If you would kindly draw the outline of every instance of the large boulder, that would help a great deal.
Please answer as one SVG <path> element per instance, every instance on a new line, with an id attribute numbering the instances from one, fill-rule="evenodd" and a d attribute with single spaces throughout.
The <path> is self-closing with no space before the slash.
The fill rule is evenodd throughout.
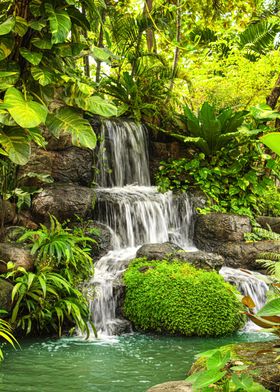
<path id="1" fill-rule="evenodd" d="M 280 217 L 261 216 L 256 219 L 260 226 L 265 229 L 269 229 L 269 227 L 272 231 L 277 233 L 280 234 Z"/>
<path id="2" fill-rule="evenodd" d="M 235 242 L 244 240 L 244 234 L 251 232 L 251 227 L 250 220 L 248 217 L 231 214 L 215 213 L 211 213 L 203 215 L 198 215 L 196 219 L 194 231 L 194 239 L 196 246 L 200 249 L 210 251 L 215 251 L 215 245 L 221 243 L 225 243 L 229 241 Z"/>
<path id="3" fill-rule="evenodd" d="M 195 266 L 195 267 L 207 270 L 212 270 L 214 269 L 218 271 L 224 264 L 224 258 L 220 255 L 214 253 L 210 253 L 202 251 L 186 251 L 181 248 L 177 245 L 173 243 L 169 242 L 159 243 L 145 244 L 140 247 L 137 252 L 136 257 L 139 258 L 145 257 L 148 260 L 179 260 L 183 262 L 187 262 Z"/>
<path id="4" fill-rule="evenodd" d="M 191 384 L 185 381 L 170 381 L 165 383 L 159 384 L 148 389 L 146 392 L 191 392 L 193 391 L 192 386 Z"/>
<path id="5" fill-rule="evenodd" d="M 49 151 L 36 148 L 33 148 L 31 159 L 27 164 L 19 168 L 18 177 L 19 184 L 22 186 L 35 186 L 39 187 L 45 184 L 40 177 L 42 174 L 47 175 L 57 182 L 74 183 L 87 186 L 91 184 L 93 177 L 93 172 L 92 168 L 93 164 L 93 154 L 91 150 L 74 147 L 70 147 L 61 151 Z M 37 178 L 34 173 L 38 175 Z"/>
<path id="6" fill-rule="evenodd" d="M 0 279 L 0 310 L 5 310 L 6 312 L 10 312 L 12 308 L 12 296 L 13 285 L 7 281 L 3 279 Z"/>
<path id="7" fill-rule="evenodd" d="M 34 261 L 34 260 L 29 250 L 28 250 L 17 244 L 11 243 L 0 243 L 0 273 L 3 273 L 7 271 L 6 264 L 10 261 L 14 263 L 16 267 L 23 267 L 28 271 L 33 269 Z"/>
<path id="8" fill-rule="evenodd" d="M 49 214 L 54 215 L 61 221 L 73 218 L 77 215 L 82 218 L 85 218 L 91 215 L 94 198 L 95 193 L 94 193 L 93 189 L 72 184 L 54 184 L 54 185 L 47 187 L 32 200 L 32 211 L 37 220 L 45 222 L 49 221 Z"/>
<path id="9" fill-rule="evenodd" d="M 230 345 L 228 346 L 233 354 L 233 360 L 241 362 L 249 366 L 242 372 L 251 374 L 254 380 L 259 383 L 272 392 L 280 392 L 280 363 L 277 359 L 279 355 L 280 340 L 275 340 L 270 342 L 264 342 L 242 343 Z M 190 375 L 204 368 L 203 358 L 199 358 L 193 365 L 190 371 Z"/>

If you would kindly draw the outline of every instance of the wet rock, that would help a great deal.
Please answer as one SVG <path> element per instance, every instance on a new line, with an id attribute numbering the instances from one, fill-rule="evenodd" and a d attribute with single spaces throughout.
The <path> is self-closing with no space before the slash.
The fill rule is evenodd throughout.
<path id="1" fill-rule="evenodd" d="M 91 238 L 97 242 L 90 244 L 91 250 L 91 255 L 94 261 L 98 260 L 106 254 L 107 254 L 109 250 L 112 250 L 112 235 L 110 229 L 105 225 L 101 223 L 89 220 L 85 222 L 87 226 L 83 228 L 85 235 Z M 79 227 L 79 223 L 75 223 L 75 227 Z"/>
<path id="2" fill-rule="evenodd" d="M 271 229 L 272 231 L 277 233 L 280 234 L 280 217 L 261 216 L 256 219 L 259 224 L 260 224 L 262 228 L 267 229 Z"/>
<path id="3" fill-rule="evenodd" d="M 0 243 L 0 273 L 3 273 L 7 271 L 6 264 L 10 261 L 11 261 L 15 264 L 16 268 L 20 266 L 23 267 L 28 271 L 33 269 L 34 261 L 34 260 L 29 250 L 28 250 L 17 244 L 11 243 Z"/>
<path id="4" fill-rule="evenodd" d="M 279 392 L 280 388 L 280 363 L 276 359 L 279 355 L 280 340 L 275 340 L 270 342 L 264 342 L 242 343 L 230 345 L 228 346 L 233 353 L 233 360 L 242 362 L 249 367 L 245 370 L 241 371 L 247 374 L 251 372 L 255 381 L 261 384 L 270 391 L 275 392 Z M 203 362 L 200 357 L 193 365 L 189 373 L 192 374 L 199 370 L 203 369 Z"/>
<path id="5" fill-rule="evenodd" d="M 6 312 L 10 312 L 12 308 L 12 299 L 11 294 L 12 296 L 13 285 L 7 281 L 3 279 L 0 279 L 0 310 L 5 310 Z"/>
<path id="6" fill-rule="evenodd" d="M 72 184 L 59 184 L 59 183 L 45 188 L 41 193 L 35 196 L 32 203 L 32 212 L 35 218 L 40 221 L 47 222 L 49 219 L 49 214 L 56 216 L 59 221 L 63 221 L 67 219 L 74 219 L 76 214 L 83 219 L 91 215 L 95 191 L 92 189 Z"/>
<path id="7" fill-rule="evenodd" d="M 220 244 L 214 247 L 207 247 L 207 250 L 214 251 L 219 254 L 223 256 L 225 260 L 225 265 L 234 268 L 243 268 L 251 270 L 258 270 L 262 269 L 260 264 L 256 263 L 256 259 L 260 258 L 261 253 L 272 252 L 280 253 L 280 241 L 258 241 L 256 242 L 229 242 L 224 244 Z"/>
<path id="8" fill-rule="evenodd" d="M 210 253 L 202 251 L 196 251 L 192 252 L 184 251 L 177 251 L 172 254 L 169 258 L 176 259 L 178 260 L 187 262 L 193 265 L 197 268 L 203 269 L 206 270 L 213 270 L 219 271 L 222 267 L 224 264 L 224 259 L 222 256 L 215 253 Z"/>
<path id="9" fill-rule="evenodd" d="M 159 243 L 145 244 L 141 246 L 138 250 L 135 257 L 140 258 L 144 257 L 150 260 L 161 260 L 165 259 L 170 255 L 177 251 L 182 250 L 184 250 L 174 243 L 168 242 L 164 242 L 166 243 Z"/>
<path id="10" fill-rule="evenodd" d="M 190 392 L 193 390 L 191 384 L 185 381 L 170 381 L 165 383 L 159 384 L 148 389 L 146 392 Z"/>
<path id="11" fill-rule="evenodd" d="M 200 249 L 209 251 L 212 244 L 212 250 L 210 251 L 214 251 L 215 246 L 221 242 L 225 243 L 229 241 L 233 242 L 242 241 L 244 240 L 244 234 L 252 231 L 250 221 L 248 217 L 231 214 L 213 213 L 204 215 L 198 215 L 196 219 L 194 231 L 195 234 L 194 239 L 196 246 Z"/>

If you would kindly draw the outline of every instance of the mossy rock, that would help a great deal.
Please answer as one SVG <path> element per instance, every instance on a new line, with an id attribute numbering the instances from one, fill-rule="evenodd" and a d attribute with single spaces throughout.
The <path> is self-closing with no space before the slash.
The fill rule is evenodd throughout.
<path id="1" fill-rule="evenodd" d="M 230 351 L 231 355 L 232 361 L 237 361 L 249 366 L 246 369 L 239 372 L 251 375 L 254 381 L 259 383 L 272 392 L 280 392 L 280 362 L 279 360 L 280 340 L 275 340 L 270 342 L 262 342 L 244 343 L 232 344 L 220 347 L 219 350 Z M 189 373 L 189 375 L 205 369 L 205 357 L 201 356 L 194 363 Z"/>
<path id="2" fill-rule="evenodd" d="M 199 270 L 187 263 L 162 261 L 148 261 L 144 259 L 135 259 L 130 265 L 124 276 L 124 280 L 126 287 L 126 294 L 124 306 L 124 314 L 136 327 L 146 330 L 190 336 L 220 336 L 233 333 L 243 325 L 244 319 L 241 313 L 241 306 L 236 296 L 237 291 L 230 284 L 226 283 L 218 273 Z"/>

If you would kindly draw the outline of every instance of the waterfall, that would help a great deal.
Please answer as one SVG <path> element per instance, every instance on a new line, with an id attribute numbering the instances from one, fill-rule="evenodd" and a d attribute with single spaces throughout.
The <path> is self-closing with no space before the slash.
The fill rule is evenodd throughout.
<path id="1" fill-rule="evenodd" d="M 121 277 L 130 260 L 134 258 L 139 247 L 145 243 L 159 243 L 171 241 L 186 249 L 192 246 L 191 236 L 192 210 L 187 194 L 173 195 L 171 191 L 161 195 L 150 183 L 147 138 L 145 127 L 130 121 L 114 121 L 104 120 L 101 129 L 101 142 L 98 154 L 98 158 L 96 182 L 99 186 L 96 191 L 96 202 L 94 212 L 94 218 L 107 226 L 112 234 L 112 244 L 113 250 L 95 263 L 95 274 L 90 284 L 95 286 L 95 298 L 91 305 L 94 325 L 99 332 L 108 335 L 112 335 L 127 328 L 127 322 L 121 319 L 117 313 L 118 295 L 117 290 L 121 295 Z"/>
<path id="2" fill-rule="evenodd" d="M 265 281 L 267 281 L 267 277 L 257 272 L 250 271 L 230 268 L 228 267 L 221 267 L 220 273 L 224 278 L 228 282 L 234 285 L 242 295 L 246 296 L 250 296 L 253 300 L 256 306 L 255 312 L 256 311 L 260 310 L 266 302 L 266 294 L 269 288 Z M 246 325 L 245 330 L 255 330 L 260 328 L 255 325 L 250 320 Z"/>

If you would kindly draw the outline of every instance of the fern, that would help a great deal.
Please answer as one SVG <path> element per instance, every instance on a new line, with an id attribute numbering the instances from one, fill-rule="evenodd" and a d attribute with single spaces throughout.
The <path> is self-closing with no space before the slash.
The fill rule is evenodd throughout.
<path id="1" fill-rule="evenodd" d="M 259 255 L 260 258 L 256 260 L 256 262 L 266 269 L 269 274 L 273 276 L 276 280 L 280 280 L 280 253 L 268 252 L 264 252 Z"/>
<path id="2" fill-rule="evenodd" d="M 273 47 L 276 35 L 280 30 L 280 24 L 276 24 L 265 21 L 260 22 L 255 24 L 251 24 L 244 32 L 240 34 L 240 48 L 248 50 L 248 55 L 253 54 L 251 53 L 258 54 L 265 54 L 268 49 Z"/>

